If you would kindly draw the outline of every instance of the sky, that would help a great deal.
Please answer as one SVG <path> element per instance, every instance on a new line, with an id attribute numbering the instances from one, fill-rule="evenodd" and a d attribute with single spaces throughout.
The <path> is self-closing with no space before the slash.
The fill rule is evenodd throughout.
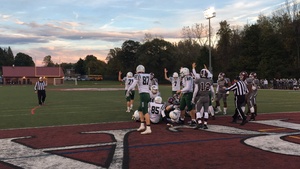
<path id="1" fill-rule="evenodd" d="M 255 23 L 259 14 L 269 15 L 275 10 L 285 4 L 286 0 L 180 0 L 0 0 L 0 47 L 5 48 L 10 47 L 15 55 L 20 52 L 24 53 L 32 57 L 37 66 L 42 66 L 44 57 L 50 55 L 54 63 L 76 63 L 80 58 L 84 59 L 88 55 L 94 55 L 100 60 L 104 61 L 110 49 L 118 48 L 122 46 L 123 42 L 127 40 L 142 41 L 146 34 L 162 37 L 167 41 L 174 42 L 182 40 L 181 31 L 183 27 L 192 26 L 197 23 L 200 24 L 208 25 L 208 21 L 204 16 L 204 11 L 210 8 L 214 8 L 217 16 L 211 19 L 211 27 L 217 30 L 219 26 L 219 22 L 226 20 L 232 26 L 242 26 L 248 23 Z"/>

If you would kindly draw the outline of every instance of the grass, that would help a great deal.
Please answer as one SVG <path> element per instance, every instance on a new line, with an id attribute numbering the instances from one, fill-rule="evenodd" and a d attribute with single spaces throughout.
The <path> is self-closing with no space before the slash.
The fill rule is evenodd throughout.
<path id="1" fill-rule="evenodd" d="M 17 128 L 60 125 L 81 124 L 106 122 L 129 121 L 131 120 L 131 113 L 125 113 L 125 101 L 124 90 L 114 91 L 63 91 L 59 89 L 74 88 L 124 88 L 119 82 L 105 81 L 96 82 L 86 81 L 79 81 L 76 87 L 73 82 L 68 82 L 62 86 L 48 86 L 47 91 L 46 106 L 38 107 L 36 95 L 33 90 L 33 86 L 19 86 L 15 85 L 11 86 L 0 86 L 0 129 Z M 284 90 L 259 90 L 257 99 L 258 105 L 258 112 L 261 113 L 283 112 L 300 111 L 300 106 L 297 101 L 300 99 L 300 91 Z M 171 85 L 160 85 L 159 89 L 162 95 L 164 101 L 166 101 L 171 94 Z M 232 115 L 234 110 L 233 99 L 233 93 L 230 93 L 228 100 L 228 113 Z M 135 103 L 134 107 L 137 108 L 139 97 L 137 91 L 136 93 Z M 31 114 L 31 110 L 35 108 L 34 114 Z"/>

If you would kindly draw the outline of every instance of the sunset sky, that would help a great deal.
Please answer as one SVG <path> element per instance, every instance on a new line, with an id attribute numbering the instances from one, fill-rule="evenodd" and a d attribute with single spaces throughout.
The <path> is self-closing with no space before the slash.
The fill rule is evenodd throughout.
<path id="1" fill-rule="evenodd" d="M 121 47 L 122 43 L 126 40 L 142 41 L 146 33 L 163 37 L 167 41 L 172 42 L 182 40 L 181 33 L 181 29 L 186 26 L 191 26 L 197 23 L 202 23 L 208 25 L 208 21 L 204 17 L 204 11 L 210 7 L 214 7 L 216 12 L 216 17 L 211 20 L 211 25 L 214 29 L 218 29 L 220 21 L 226 20 L 231 26 L 244 25 L 248 23 L 255 23 L 259 14 L 269 15 L 275 10 L 285 4 L 286 0 L 176 0 L 72 0 L 0 0 L 0 47 L 4 48 L 11 47 L 15 55 L 20 52 L 27 54 L 32 57 L 37 65 L 42 65 L 42 61 L 45 56 L 50 55 L 55 63 L 76 63 L 80 58 L 84 58 L 88 55 L 93 55 L 104 62 L 110 48 Z"/>

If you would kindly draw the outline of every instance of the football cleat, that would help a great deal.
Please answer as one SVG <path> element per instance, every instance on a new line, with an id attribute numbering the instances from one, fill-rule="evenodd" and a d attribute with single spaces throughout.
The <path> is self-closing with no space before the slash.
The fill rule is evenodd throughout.
<path id="1" fill-rule="evenodd" d="M 245 125 L 248 121 L 247 120 L 243 120 L 241 124 L 239 125 Z"/>
<path id="2" fill-rule="evenodd" d="M 194 129 L 195 130 L 203 128 L 203 124 L 201 122 L 199 125 L 198 123 Z"/>
<path id="3" fill-rule="evenodd" d="M 197 122 L 196 124 L 196 121 L 192 120 L 188 122 L 189 126 L 196 126 Z"/>

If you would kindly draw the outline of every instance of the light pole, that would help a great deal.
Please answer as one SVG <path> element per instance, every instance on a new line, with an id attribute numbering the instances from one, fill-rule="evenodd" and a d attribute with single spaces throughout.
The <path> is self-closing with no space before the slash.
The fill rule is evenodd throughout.
<path id="1" fill-rule="evenodd" d="M 214 8 L 212 7 L 204 11 L 204 17 L 209 20 L 209 70 L 212 74 L 211 58 L 211 32 L 210 19 L 214 17 L 216 17 L 216 13 Z"/>

